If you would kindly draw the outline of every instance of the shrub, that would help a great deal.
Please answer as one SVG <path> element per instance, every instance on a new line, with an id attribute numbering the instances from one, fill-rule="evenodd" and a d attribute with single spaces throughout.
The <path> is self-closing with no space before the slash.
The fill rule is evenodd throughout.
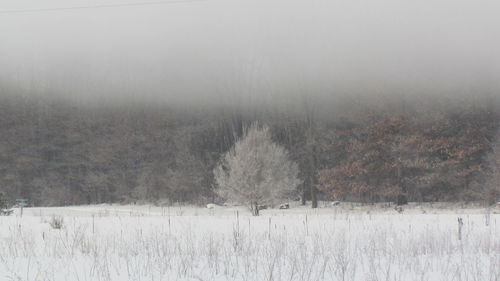
<path id="1" fill-rule="evenodd" d="M 49 221 L 50 226 L 54 229 L 61 229 L 63 227 L 64 223 L 63 217 L 59 216 L 52 216 L 52 218 L 50 222 Z"/>

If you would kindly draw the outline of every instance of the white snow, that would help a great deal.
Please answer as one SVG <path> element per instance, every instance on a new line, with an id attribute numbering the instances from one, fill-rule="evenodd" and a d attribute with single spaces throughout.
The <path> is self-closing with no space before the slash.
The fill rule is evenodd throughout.
<path id="1" fill-rule="evenodd" d="M 218 280 L 421 280 L 437 281 L 450 280 L 465 280 L 498 281 L 500 274 L 500 215 L 483 209 L 442 209 L 414 206 L 407 207 L 401 215 L 390 208 L 342 205 L 314 210 L 292 206 L 289 210 L 263 210 L 260 217 L 252 217 L 244 207 L 221 207 L 217 208 L 130 206 L 107 205 L 52 208 L 25 208 L 23 216 L 0 217 L 0 280 L 66 280 L 71 281 L 82 280 Z M 52 229 L 49 223 L 54 215 L 63 217 L 65 226 L 60 230 Z M 462 240 L 458 240 L 458 217 L 463 218 Z"/>

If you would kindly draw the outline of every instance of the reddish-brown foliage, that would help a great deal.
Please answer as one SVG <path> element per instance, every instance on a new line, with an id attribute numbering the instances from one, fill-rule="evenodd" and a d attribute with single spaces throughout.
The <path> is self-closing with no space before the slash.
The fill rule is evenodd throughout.
<path id="1" fill-rule="evenodd" d="M 366 115 L 366 119 L 349 128 L 335 129 L 331 132 L 329 144 L 324 151 L 337 150 L 343 152 L 344 158 L 340 159 L 330 167 L 322 170 L 318 173 L 321 188 L 329 198 L 347 198 L 368 201 L 394 200 L 399 195 L 406 195 L 411 200 L 437 200 L 470 199 L 457 197 L 467 194 L 471 184 L 483 171 L 484 165 L 482 160 L 489 150 L 488 140 L 493 129 L 487 114 L 465 113 L 453 115 L 418 116 L 409 114 L 403 114 L 386 116 Z"/>

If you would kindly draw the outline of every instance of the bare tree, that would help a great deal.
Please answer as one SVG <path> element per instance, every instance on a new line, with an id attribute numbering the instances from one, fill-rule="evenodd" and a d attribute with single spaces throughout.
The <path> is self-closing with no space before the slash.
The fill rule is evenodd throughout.
<path id="1" fill-rule="evenodd" d="M 482 192 L 483 198 L 490 205 L 496 203 L 500 198 L 500 133 L 495 143 L 492 144 L 492 150 L 491 154 L 487 157 L 487 163 L 489 166 L 489 172 L 487 175 L 487 179 Z"/>
<path id="2" fill-rule="evenodd" d="M 7 208 L 8 206 L 6 197 L 3 192 L 0 192 L 0 211 L 2 211 L 2 210 Z"/>
<path id="3" fill-rule="evenodd" d="M 254 216 L 259 215 L 258 204 L 270 204 L 274 203 L 276 199 L 289 197 L 295 190 L 300 181 L 297 177 L 298 173 L 298 168 L 297 164 L 289 160 L 288 152 L 281 146 L 272 142 L 269 127 L 265 126 L 260 126 L 254 122 L 250 127 L 245 135 L 223 156 L 219 165 L 215 168 L 214 173 L 215 179 L 218 186 L 217 193 L 223 197 L 232 201 L 244 204 L 248 204 Z"/>

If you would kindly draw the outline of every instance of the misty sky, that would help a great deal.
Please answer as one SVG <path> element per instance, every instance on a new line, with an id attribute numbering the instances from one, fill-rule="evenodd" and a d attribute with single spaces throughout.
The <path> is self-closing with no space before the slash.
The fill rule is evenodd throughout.
<path id="1" fill-rule="evenodd" d="M 500 1 L 379 0 L 207 0 L 199 2 L 43 12 L 0 13 L 0 81 L 25 93 L 37 95 L 64 95 L 80 100 L 129 98 L 172 101 L 206 101 L 220 98 L 250 101 L 256 99 L 274 101 L 295 95 L 327 96 L 380 93 L 408 94 L 429 93 L 433 94 L 452 93 L 476 94 L 482 92 L 494 93 L 500 89 Z M 137 2 L 142 0 L 30 0 L 1 0 L 0 10 L 65 7 Z"/>

